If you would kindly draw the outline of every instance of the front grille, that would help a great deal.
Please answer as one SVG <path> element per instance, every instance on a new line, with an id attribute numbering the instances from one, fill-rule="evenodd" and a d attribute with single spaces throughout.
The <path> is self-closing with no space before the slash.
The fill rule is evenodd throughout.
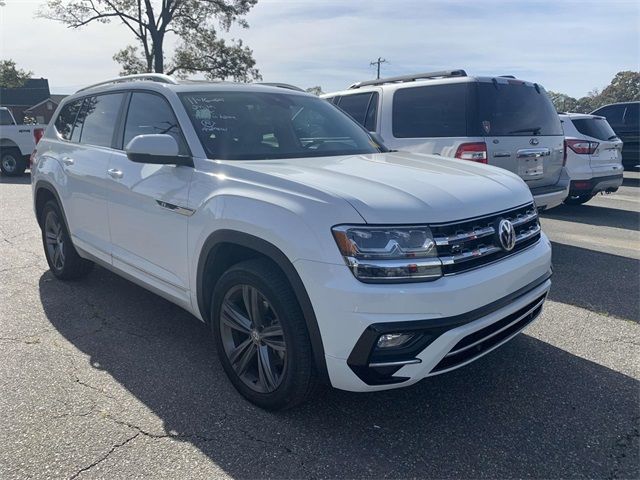
<path id="1" fill-rule="evenodd" d="M 532 203 L 518 208 L 487 216 L 448 224 L 430 225 L 435 240 L 439 257 L 442 263 L 443 274 L 448 275 L 467 271 L 514 254 L 537 242 L 540 238 L 541 231 L 536 208 Z M 497 237 L 497 226 L 501 219 L 507 219 L 513 223 L 516 234 L 516 245 L 510 252 L 503 249 Z"/>
<path id="2" fill-rule="evenodd" d="M 452 368 L 463 364 L 483 354 L 495 346 L 501 343 L 517 333 L 524 328 L 538 316 L 542 309 L 546 294 L 539 297 L 535 300 L 519 310 L 496 322 L 465 337 L 458 342 L 452 349 L 436 366 L 431 372 L 433 373 Z"/>

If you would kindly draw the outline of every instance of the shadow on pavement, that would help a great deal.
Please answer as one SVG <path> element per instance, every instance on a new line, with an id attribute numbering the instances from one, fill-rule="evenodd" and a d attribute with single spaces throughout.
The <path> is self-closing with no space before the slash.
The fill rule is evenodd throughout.
<path id="1" fill-rule="evenodd" d="M 640 323 L 640 262 L 635 259 L 596 251 L 559 243 L 552 242 L 553 284 L 549 297 L 551 300 L 609 314 Z"/>
<path id="2" fill-rule="evenodd" d="M 564 204 L 542 214 L 542 218 L 548 218 L 572 222 L 631 230 L 640 231 L 640 214 L 634 211 L 618 209 L 593 205 L 588 204 L 577 206 L 572 206 Z"/>
<path id="3" fill-rule="evenodd" d="M 31 178 L 30 173 L 26 173 L 19 176 L 8 176 L 0 174 L 0 184 L 31 184 Z"/>
<path id="4" fill-rule="evenodd" d="M 640 185 L 640 178 L 636 177 L 633 177 L 625 176 L 623 180 L 622 186 L 627 187 L 639 187 Z"/>
<path id="5" fill-rule="evenodd" d="M 292 411 L 275 414 L 262 411 L 245 402 L 230 386 L 217 360 L 207 328 L 190 315 L 166 301 L 98 267 L 83 283 L 62 284 L 47 271 L 39 280 L 40 297 L 49 321 L 67 340 L 87 355 L 94 368 L 104 370 L 163 421 L 165 432 L 173 432 L 183 441 L 191 443 L 234 478 L 395 477 L 477 478 L 536 477 L 638 477 L 638 381 L 524 335 L 473 364 L 450 374 L 430 378 L 411 388 L 372 394 L 356 394 L 323 389 L 312 401 Z M 562 292 L 562 277 L 556 279 L 556 292 Z"/>

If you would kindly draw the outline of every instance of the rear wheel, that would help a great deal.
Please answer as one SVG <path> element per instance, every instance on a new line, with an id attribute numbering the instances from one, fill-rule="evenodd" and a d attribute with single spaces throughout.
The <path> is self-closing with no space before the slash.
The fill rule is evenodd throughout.
<path id="1" fill-rule="evenodd" d="M 237 390 L 251 402 L 265 409 L 276 410 L 293 407 L 307 399 L 316 385 L 316 377 L 309 337 L 301 310 L 294 294 L 285 277 L 274 264 L 266 260 L 252 260 L 235 265 L 220 277 L 213 294 L 211 324 L 219 357 L 227 375 Z"/>
<path id="2" fill-rule="evenodd" d="M 53 201 L 48 201 L 43 208 L 42 217 L 42 239 L 47 261 L 52 272 L 57 278 L 65 280 L 76 279 L 83 277 L 91 270 L 94 264 L 90 261 L 84 259 L 79 256 L 72 243 L 61 213 L 58 204 Z"/>
<path id="3" fill-rule="evenodd" d="M 580 205 L 585 203 L 592 199 L 595 196 L 592 194 L 584 194 L 582 195 L 571 195 L 567 197 L 564 201 L 565 204 L 572 205 Z"/>
<path id="4" fill-rule="evenodd" d="M 18 176 L 24 174 L 26 167 L 26 162 L 17 148 L 9 148 L 0 150 L 0 169 L 5 176 Z"/>

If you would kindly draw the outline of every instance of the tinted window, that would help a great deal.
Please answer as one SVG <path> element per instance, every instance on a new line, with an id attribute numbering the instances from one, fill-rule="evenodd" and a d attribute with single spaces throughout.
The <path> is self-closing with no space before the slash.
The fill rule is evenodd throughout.
<path id="1" fill-rule="evenodd" d="M 586 118 L 584 119 L 573 119 L 572 121 L 577 130 L 584 135 L 592 137 L 603 141 L 612 139 L 616 137 L 616 135 L 608 123 L 606 119 L 600 118 Z"/>
<path id="2" fill-rule="evenodd" d="M 381 151 L 373 143 L 365 131 L 344 113 L 319 98 L 283 93 L 243 92 L 196 92 L 179 94 L 200 139 L 210 158 L 216 159 L 249 160 L 328 156 L 373 153 Z"/>
<path id="3" fill-rule="evenodd" d="M 395 92 L 393 99 L 392 117 L 394 138 L 448 137 L 459 137 L 467 135 L 466 103 L 467 83 L 461 84 L 437 85 L 426 87 L 403 88 Z"/>
<path id="4" fill-rule="evenodd" d="M 169 103 L 163 98 L 158 95 L 149 93 L 136 92 L 132 95 L 128 110 L 124 133 L 123 146 L 126 146 L 132 138 L 138 135 L 149 134 L 168 134 L 175 138 L 180 150 L 180 154 L 187 154 L 186 145 L 180 130 L 178 122 Z"/>
<path id="5" fill-rule="evenodd" d="M 625 112 L 624 119 L 624 124 L 627 126 L 638 126 L 639 122 L 640 107 L 640 103 L 631 103 L 633 104 L 628 104 Z"/>
<path id="6" fill-rule="evenodd" d="M 55 127 L 59 135 L 66 140 L 70 140 L 75 120 L 82 103 L 82 99 L 66 104 L 62 109 L 55 122 Z"/>
<path id="7" fill-rule="evenodd" d="M 506 84 L 478 83 L 478 126 L 486 135 L 493 136 L 548 135 L 562 135 L 563 131 L 559 117 L 549 98 L 543 89 L 517 81 Z"/>
<path id="8" fill-rule="evenodd" d="M 0 110 L 0 125 L 13 125 L 13 120 L 8 110 Z"/>
<path id="9" fill-rule="evenodd" d="M 594 115 L 598 115 L 606 117 L 608 122 L 613 126 L 620 125 L 622 124 L 623 115 L 625 111 L 625 105 L 612 105 L 603 107 L 592 112 Z"/>
<path id="10" fill-rule="evenodd" d="M 80 136 L 80 142 L 85 144 L 111 147 L 113 136 L 119 111 L 124 94 L 119 93 L 117 94 L 107 94 L 87 98 L 84 102 L 77 119 L 75 129 L 79 129 L 79 124 L 82 124 Z M 72 137 L 77 137 L 75 130 Z"/>
<path id="11" fill-rule="evenodd" d="M 338 105 L 343 110 L 359 123 L 364 126 L 368 106 L 371 98 L 371 93 L 364 93 L 360 94 L 348 95 L 342 97 Z"/>
<path id="12" fill-rule="evenodd" d="M 371 132 L 376 131 L 376 124 L 378 107 L 379 95 L 377 92 L 373 92 L 373 95 L 370 101 L 364 125 L 366 130 Z"/>

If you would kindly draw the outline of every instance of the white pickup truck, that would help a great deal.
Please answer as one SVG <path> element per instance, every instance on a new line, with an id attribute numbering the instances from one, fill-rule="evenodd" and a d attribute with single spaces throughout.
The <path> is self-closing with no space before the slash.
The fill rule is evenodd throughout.
<path id="1" fill-rule="evenodd" d="M 0 169 L 3 175 L 12 176 L 22 175 L 27 167 L 29 162 L 29 157 L 33 151 L 37 142 L 44 133 L 45 125 L 18 125 L 9 109 L 5 107 L 0 107 Z"/>

